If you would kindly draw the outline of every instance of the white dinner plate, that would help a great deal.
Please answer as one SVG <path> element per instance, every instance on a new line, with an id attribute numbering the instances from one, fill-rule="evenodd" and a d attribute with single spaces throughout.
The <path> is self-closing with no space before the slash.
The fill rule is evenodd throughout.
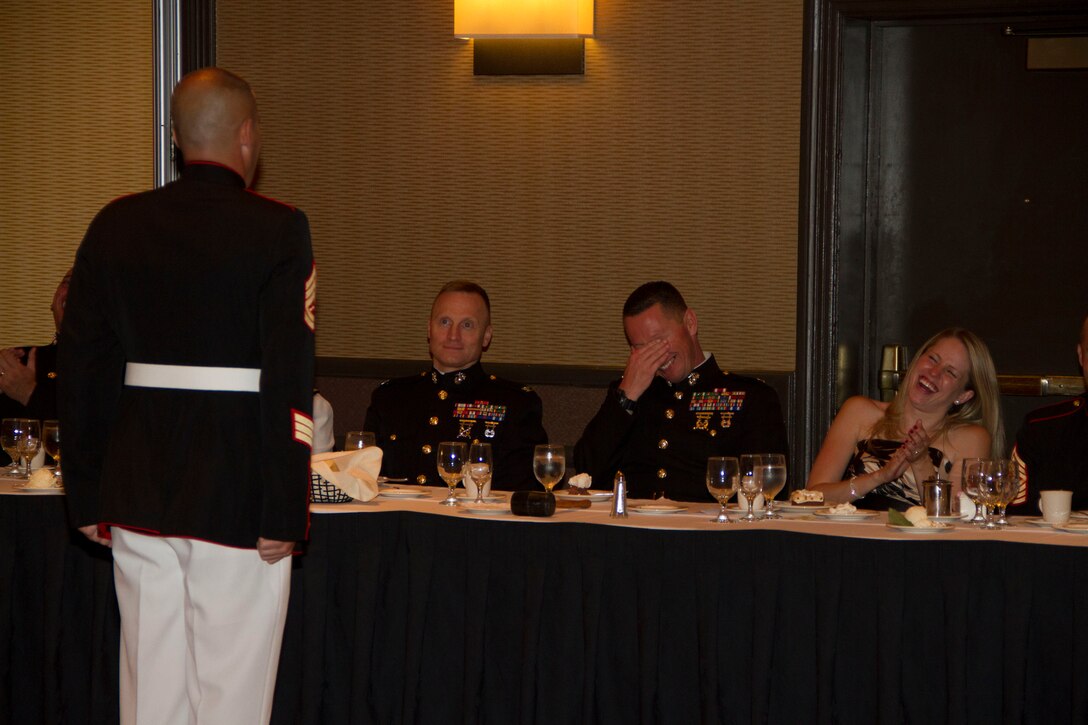
<path id="1" fill-rule="evenodd" d="M 1035 517 L 1031 518 L 1024 519 L 1024 523 L 1034 526 L 1043 527 L 1052 527 L 1052 524 L 1046 521 L 1041 517 Z"/>
<path id="2" fill-rule="evenodd" d="M 422 498 L 429 497 L 430 493 L 427 491 L 409 488 L 385 488 L 379 491 L 379 495 L 391 498 Z"/>
<path id="3" fill-rule="evenodd" d="M 474 504 L 470 503 L 461 505 L 461 509 L 468 513 L 476 515 L 499 515 L 510 514 L 511 510 L 509 504 L 505 503 L 492 503 Z"/>
<path id="4" fill-rule="evenodd" d="M 864 511 L 860 510 L 852 513 L 837 513 L 829 511 L 818 511 L 813 514 L 820 518 L 833 521 L 846 522 L 854 522 L 867 520 L 881 515 L 874 511 Z"/>
<path id="5" fill-rule="evenodd" d="M 1084 534 L 1088 534 L 1088 522 L 1070 522 L 1062 525 L 1053 526 L 1054 529 L 1071 533 Z"/>
<path id="6" fill-rule="evenodd" d="M 686 507 L 669 504 L 642 504 L 629 507 L 629 510 L 633 513 L 648 515 L 663 515 L 681 513 L 685 511 Z"/>
<path id="7" fill-rule="evenodd" d="M 941 524 L 931 527 L 925 527 L 905 526 L 893 524 L 886 524 L 887 528 L 907 534 L 918 535 L 933 535 L 945 533 L 954 530 L 954 527 L 947 524 Z"/>
<path id="8" fill-rule="evenodd" d="M 746 517 L 748 512 L 746 506 L 742 508 L 735 504 L 730 504 L 726 506 L 727 514 L 740 517 Z M 753 510 L 753 515 L 758 518 L 763 518 L 766 514 L 766 509 L 760 509 L 758 510 Z"/>
<path id="9" fill-rule="evenodd" d="M 37 488 L 22 487 L 13 489 L 21 494 L 38 495 L 63 495 L 65 492 L 63 488 Z"/>
<path id="10" fill-rule="evenodd" d="M 938 523 L 954 524 L 963 520 L 963 514 L 957 514 L 959 515 L 935 516 L 928 516 L 929 520 Z"/>
<path id="11" fill-rule="evenodd" d="M 461 504 L 470 503 L 476 500 L 475 496 L 465 491 L 461 491 L 456 494 L 456 497 Z M 500 502 L 504 500 L 504 496 L 495 492 L 491 492 L 482 497 L 484 502 Z"/>
<path id="12" fill-rule="evenodd" d="M 604 501 L 613 498 L 613 491 L 591 490 L 584 494 L 575 494 L 568 491 L 559 491 L 553 492 L 556 498 L 562 500 L 571 500 L 578 501 L 582 500 L 595 501 Z"/>
<path id="13" fill-rule="evenodd" d="M 775 511 L 779 513 L 811 514 L 829 510 L 830 505 L 803 505 L 793 504 L 786 502 L 779 502 L 775 504 Z"/>

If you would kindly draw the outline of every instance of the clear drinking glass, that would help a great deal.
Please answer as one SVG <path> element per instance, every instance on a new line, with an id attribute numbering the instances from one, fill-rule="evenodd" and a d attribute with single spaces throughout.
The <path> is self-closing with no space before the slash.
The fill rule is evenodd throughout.
<path id="1" fill-rule="evenodd" d="M 717 523 L 734 523 L 727 516 L 726 502 L 738 491 L 740 475 L 740 467 L 736 457 L 709 457 L 707 465 L 706 484 L 709 492 L 719 503 L 721 507 L 718 516 L 710 520 Z"/>
<path id="2" fill-rule="evenodd" d="M 997 527 L 1006 527 L 1010 525 L 1006 517 L 1006 506 L 1015 499 L 1019 486 L 1019 479 L 1016 463 L 1009 459 L 993 459 L 983 465 L 983 474 L 994 479 L 994 484 L 996 511 L 995 509 L 996 518 L 994 522 Z"/>
<path id="3" fill-rule="evenodd" d="M 467 456 L 467 447 L 465 442 L 459 441 L 441 442 L 438 447 L 437 466 L 439 474 L 446 483 L 449 489 L 449 494 L 440 504 L 454 507 L 457 503 L 455 492 L 457 485 L 462 479 Z"/>
<path id="4" fill-rule="evenodd" d="M 750 522 L 759 520 L 753 509 L 756 499 L 762 492 L 765 477 L 763 460 L 763 456 L 759 454 L 741 455 L 740 462 L 740 491 L 747 502 L 747 513 L 738 520 Z"/>
<path id="5" fill-rule="evenodd" d="M 1002 478 L 997 476 L 993 475 L 994 470 L 993 465 L 995 461 L 991 459 L 984 459 L 979 463 L 978 484 L 978 501 L 982 503 L 985 510 L 984 515 L 986 520 L 979 527 L 986 529 L 997 529 L 1001 526 L 996 522 L 994 513 L 988 508 L 991 506 L 996 507 L 1000 501 L 1001 495 Z"/>
<path id="6" fill-rule="evenodd" d="M 3 475 L 17 478 L 20 474 L 20 456 L 18 452 L 18 439 L 22 434 L 21 418 L 4 418 L 0 423 L 0 445 L 12 460 L 11 464 L 3 470 Z"/>
<path id="7" fill-rule="evenodd" d="M 61 469 L 60 430 L 58 421 L 54 420 L 48 420 L 43 422 L 42 429 L 42 439 L 46 454 L 53 458 L 55 462 L 54 478 L 58 479 L 61 475 Z"/>
<path id="8" fill-rule="evenodd" d="M 20 419 L 24 434 L 17 439 L 17 453 L 25 459 L 25 472 L 20 476 L 29 480 L 31 473 L 31 464 L 41 447 L 41 424 L 39 420 L 25 419 Z"/>
<path id="9" fill-rule="evenodd" d="M 764 519 L 783 518 L 774 511 L 774 497 L 785 487 L 787 479 L 787 470 L 784 454 L 761 454 L 765 467 L 762 493 L 764 497 L 766 510 Z"/>
<path id="10" fill-rule="evenodd" d="M 555 485 L 561 481 L 565 472 L 565 449 L 563 445 L 543 444 L 535 446 L 534 450 L 533 465 L 534 476 L 544 487 L 550 493 Z"/>
<path id="11" fill-rule="evenodd" d="M 975 505 L 975 512 L 969 523 L 976 525 L 982 525 L 986 520 L 984 505 L 978 500 L 979 492 L 979 483 L 980 469 L 983 458 L 963 458 L 961 465 L 961 486 L 965 494 Z"/>
<path id="12" fill-rule="evenodd" d="M 376 445 L 376 438 L 374 433 L 365 431 L 348 431 L 345 435 L 344 451 L 350 450 L 361 449 Z"/>
<path id="13" fill-rule="evenodd" d="M 484 493 L 486 485 L 491 481 L 493 474 L 493 455 L 491 443 L 473 443 L 468 452 L 467 474 L 476 488 L 474 503 L 485 503 Z"/>

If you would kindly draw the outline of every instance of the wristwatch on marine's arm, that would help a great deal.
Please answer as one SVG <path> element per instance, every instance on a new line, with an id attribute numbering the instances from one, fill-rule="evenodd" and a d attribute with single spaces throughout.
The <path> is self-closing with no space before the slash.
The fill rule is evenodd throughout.
<path id="1" fill-rule="evenodd" d="M 621 388 L 616 388 L 616 397 L 619 404 L 627 414 L 633 414 L 637 405 L 636 401 L 629 398 Z"/>

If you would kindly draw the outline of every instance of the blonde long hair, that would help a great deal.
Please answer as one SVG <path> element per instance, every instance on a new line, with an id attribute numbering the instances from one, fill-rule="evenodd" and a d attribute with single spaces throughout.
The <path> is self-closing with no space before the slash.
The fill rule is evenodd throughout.
<path id="1" fill-rule="evenodd" d="M 988 347 L 977 335 L 963 328 L 954 327 L 942 330 L 926 341 L 913 358 L 894 398 L 889 404 L 883 416 L 873 428 L 872 437 L 896 439 L 903 435 L 901 422 L 906 396 L 906 385 L 920 359 L 938 342 L 946 338 L 956 338 L 966 347 L 970 366 L 966 388 L 976 394 L 963 404 L 951 406 L 938 429 L 930 432 L 935 440 L 958 426 L 970 424 L 982 425 L 991 435 L 991 457 L 1004 456 L 1005 436 L 1000 407 L 1000 394 L 994 365 Z"/>

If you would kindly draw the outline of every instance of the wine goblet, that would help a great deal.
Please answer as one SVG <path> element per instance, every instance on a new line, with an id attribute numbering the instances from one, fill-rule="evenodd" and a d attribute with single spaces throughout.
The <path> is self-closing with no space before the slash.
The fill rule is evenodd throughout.
<path id="1" fill-rule="evenodd" d="M 344 451 L 367 448 L 376 445 L 375 433 L 364 431 L 348 431 L 345 435 Z"/>
<path id="2" fill-rule="evenodd" d="M 41 447 L 41 421 L 29 419 L 21 419 L 20 421 L 24 428 L 23 435 L 17 440 L 17 453 L 25 459 L 25 473 L 21 476 L 29 480 L 31 473 L 31 464 Z"/>
<path id="3" fill-rule="evenodd" d="M 54 420 L 45 420 L 42 426 L 42 439 L 46 454 L 53 458 L 55 465 L 54 475 L 55 481 L 59 481 L 61 474 L 61 469 L 60 430 L 58 421 Z"/>
<path id="4" fill-rule="evenodd" d="M 706 484 L 709 492 L 719 503 L 721 507 L 718 516 L 712 519 L 711 522 L 730 524 L 734 522 L 727 517 L 726 503 L 737 491 L 739 485 L 740 471 L 739 463 L 735 457 L 709 457 L 707 464 Z"/>
<path id="5" fill-rule="evenodd" d="M 565 472 L 565 449 L 563 445 L 541 444 L 534 447 L 533 466 L 534 477 L 543 485 L 547 492 L 551 493 L 554 486 L 562 480 Z"/>
<path id="6" fill-rule="evenodd" d="M 1005 528 L 1010 525 L 1006 517 L 1006 509 L 1008 504 L 1015 500 L 1019 487 L 1019 479 L 1015 462 L 1009 459 L 994 459 L 987 462 L 983 467 L 984 475 L 994 478 L 995 508 L 996 518 L 994 522 L 997 527 Z"/>
<path id="7" fill-rule="evenodd" d="M 986 519 L 983 507 L 978 499 L 979 489 L 978 487 L 981 463 L 983 459 L 975 457 L 963 459 L 961 465 L 961 486 L 964 493 L 974 504 L 974 514 L 968 522 L 977 526 L 983 524 Z"/>
<path id="8" fill-rule="evenodd" d="M 466 481 L 470 479 L 476 490 L 474 503 L 480 504 L 485 502 L 485 489 L 492 479 L 493 473 L 493 455 L 491 443 L 473 443 L 469 449 L 466 475 Z"/>
<path id="9" fill-rule="evenodd" d="M 464 441 L 439 442 L 437 467 L 440 476 L 446 483 L 449 489 L 449 495 L 440 504 L 452 507 L 457 504 L 455 492 L 457 485 L 462 479 L 467 456 L 467 447 Z"/>
<path id="10" fill-rule="evenodd" d="M 765 475 L 762 491 L 766 508 L 765 519 L 783 518 L 774 509 L 774 498 L 785 486 L 787 479 L 787 470 L 784 454 L 762 454 Z"/>
<path id="11" fill-rule="evenodd" d="M 20 456 L 18 452 L 18 440 L 23 434 L 20 418 L 4 418 L 0 424 L 0 445 L 13 461 L 3 472 L 4 476 L 18 477 L 20 473 Z"/>
<path id="12" fill-rule="evenodd" d="M 747 513 L 738 520 L 749 522 L 760 520 L 754 512 L 754 506 L 756 499 L 762 492 L 765 477 L 763 456 L 758 454 L 741 455 L 740 464 L 740 486 L 739 491 L 747 502 Z"/>
<path id="13" fill-rule="evenodd" d="M 1001 478 L 994 476 L 992 469 L 993 459 L 982 459 L 979 464 L 978 481 L 978 500 L 983 504 L 985 520 L 980 526 L 980 528 L 991 530 L 1000 528 L 995 519 L 995 512 L 990 510 L 991 505 L 995 508 L 999 502 L 1001 494 L 1000 489 L 1002 482 Z"/>

